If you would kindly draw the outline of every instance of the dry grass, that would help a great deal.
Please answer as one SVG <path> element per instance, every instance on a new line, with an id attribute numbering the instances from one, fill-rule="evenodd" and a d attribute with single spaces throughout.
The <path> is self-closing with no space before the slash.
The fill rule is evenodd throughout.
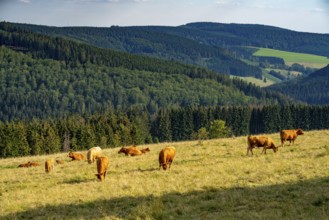
<path id="1" fill-rule="evenodd" d="M 267 155 L 260 155 L 261 149 L 254 149 L 254 156 L 246 156 L 246 137 L 242 137 L 204 141 L 201 146 L 196 142 L 185 142 L 149 145 L 151 152 L 139 157 L 127 157 L 121 154 L 117 154 L 118 149 L 105 149 L 102 153 L 110 158 L 109 172 L 104 183 L 96 180 L 96 164 L 90 165 L 86 162 L 71 162 L 64 154 L 4 159 L 0 160 L 0 219 L 7 219 L 121 219 L 282 219 L 329 219 L 329 130 L 306 132 L 303 136 L 298 137 L 294 146 L 287 146 L 280 148 L 278 153 L 268 150 Z M 176 158 L 170 171 L 158 171 L 158 153 L 165 144 L 175 146 L 177 150 Z M 45 159 L 50 158 L 66 160 L 65 164 L 55 166 L 54 170 L 50 174 L 45 173 L 44 164 Z M 18 164 L 33 161 L 42 163 L 41 167 L 17 168 Z M 279 145 L 279 134 L 270 134 L 274 141 Z"/>

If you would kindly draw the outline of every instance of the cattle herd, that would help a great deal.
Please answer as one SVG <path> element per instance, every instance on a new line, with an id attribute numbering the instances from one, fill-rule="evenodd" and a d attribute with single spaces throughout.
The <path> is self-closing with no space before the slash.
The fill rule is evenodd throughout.
<path id="1" fill-rule="evenodd" d="M 104 181 L 105 179 L 109 163 L 108 157 L 102 155 L 102 149 L 97 146 L 89 149 L 87 153 L 87 160 L 89 164 L 93 164 L 96 161 L 97 174 L 95 174 L 100 181 Z M 253 156 L 253 148 L 258 148 L 263 147 L 262 153 L 266 154 L 266 149 L 272 149 L 275 154 L 278 150 L 278 146 L 276 146 L 271 138 L 266 136 L 251 136 L 250 134 L 247 138 L 248 147 L 247 145 L 247 155 L 249 155 L 249 151 Z M 164 147 L 159 153 L 158 162 L 159 160 L 159 169 L 163 168 L 163 170 L 169 170 L 172 164 L 176 154 L 176 151 L 175 147 Z M 294 130 L 281 130 L 280 133 L 281 147 L 285 146 L 284 145 L 285 141 L 287 141 L 294 143 L 298 135 L 302 135 L 303 133 L 302 129 L 296 129 Z M 150 151 L 150 148 L 138 149 L 135 145 L 130 147 L 122 147 L 118 152 L 118 154 L 124 153 L 127 156 L 140 156 Z M 60 164 L 66 163 L 62 160 L 47 159 L 45 162 L 45 172 L 48 173 L 52 171 L 55 163 Z M 82 153 L 76 152 L 69 152 L 68 157 L 72 159 L 72 161 L 85 161 L 86 157 Z M 29 163 L 21 164 L 17 167 L 24 167 L 39 166 L 39 163 L 31 162 L 27 162 Z"/>
<path id="2" fill-rule="evenodd" d="M 276 146 L 271 138 L 266 136 L 253 136 L 249 135 L 247 138 L 247 144 L 248 142 L 247 150 L 247 154 L 248 156 L 249 152 L 253 155 L 253 151 L 252 153 L 253 148 L 258 147 L 263 147 L 263 149 L 262 153 L 266 154 L 266 150 L 268 149 L 272 149 L 275 154 L 278 150 L 278 146 Z M 283 147 L 285 141 L 289 141 L 291 145 L 291 141 L 293 144 L 296 139 L 298 135 L 303 135 L 303 133 L 302 129 L 295 129 L 293 130 L 281 130 L 280 133 L 281 147 Z"/>
<path id="3" fill-rule="evenodd" d="M 99 146 L 90 148 L 87 152 L 87 160 L 90 165 L 96 161 L 97 174 L 95 174 L 100 181 L 104 181 L 105 179 L 109 163 L 109 160 L 107 156 L 102 156 L 102 150 Z M 175 157 L 176 151 L 175 147 L 164 147 L 159 154 L 159 169 L 163 168 L 165 170 L 170 169 L 172 163 Z M 149 147 L 142 149 L 138 149 L 135 145 L 130 147 L 122 147 L 118 152 L 119 154 L 123 153 L 127 156 L 140 156 L 150 151 Z M 45 162 L 45 172 L 50 173 L 53 169 L 55 164 L 61 164 L 66 163 L 62 160 L 47 159 Z M 67 156 L 73 160 L 71 161 L 85 161 L 86 159 L 85 155 L 79 152 L 69 152 Z M 33 162 L 29 162 L 27 163 L 21 164 L 17 167 L 23 167 L 40 166 L 40 164 Z"/>

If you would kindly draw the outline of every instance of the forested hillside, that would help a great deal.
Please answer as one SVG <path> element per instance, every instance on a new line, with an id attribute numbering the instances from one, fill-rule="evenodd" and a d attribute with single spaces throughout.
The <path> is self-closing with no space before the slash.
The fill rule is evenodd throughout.
<path id="1" fill-rule="evenodd" d="M 179 32 L 179 35 L 193 39 L 209 45 L 222 46 L 249 46 L 262 47 L 288 51 L 314 54 L 324 56 L 329 56 L 329 34 L 322 34 L 298 32 L 271 26 L 247 24 L 227 24 L 203 22 L 199 22 L 195 23 L 192 23 L 180 26 L 182 31 Z"/>
<path id="2" fill-rule="evenodd" d="M 7 120 L 58 117 L 71 113 L 88 114 L 111 108 L 124 110 L 132 106 L 143 106 L 151 113 L 156 113 L 160 108 L 179 106 L 246 105 L 283 104 L 292 103 L 291 100 L 279 93 L 266 91 L 237 79 L 231 80 L 228 76 L 216 73 L 203 68 L 137 55 L 133 55 L 106 49 L 102 49 L 58 37 L 51 37 L 23 30 L 8 23 L 1 23 L 0 28 L 0 72 L 1 94 L 0 101 L 0 120 Z"/>
<path id="3" fill-rule="evenodd" d="M 317 71 L 305 77 L 296 79 L 291 81 L 275 85 L 268 87 L 268 90 L 281 92 L 289 96 L 301 101 L 306 102 L 310 104 L 329 104 L 329 64 L 328 66 Z"/>
<path id="4" fill-rule="evenodd" d="M 115 26 L 108 28 L 86 27 L 52 27 L 35 25 L 21 24 L 12 24 L 21 28 L 52 36 L 63 36 L 78 40 L 101 48 L 108 48 L 134 54 L 140 54 L 168 60 L 173 60 L 194 65 L 203 66 L 220 73 L 239 76 L 252 76 L 258 78 L 262 78 L 260 69 L 254 66 L 249 65 L 233 57 L 227 50 L 220 47 L 204 44 L 197 41 L 169 33 L 159 32 L 150 28 L 140 27 L 121 27 Z"/>
<path id="5" fill-rule="evenodd" d="M 106 148 L 131 145 L 135 144 L 139 145 L 151 143 L 179 141 L 195 139 L 200 140 L 217 137 L 238 136 L 252 134 L 276 133 L 282 129 L 301 128 L 305 130 L 329 129 L 329 106 L 310 106 L 298 105 L 284 106 L 275 105 L 269 106 L 252 108 L 248 106 L 244 107 L 194 107 L 161 109 L 157 115 L 149 115 L 146 109 L 135 107 L 126 112 L 107 110 L 103 112 L 90 115 L 69 115 L 60 119 L 53 119 L 22 121 L 0 122 L 0 158 L 33 155 L 49 154 L 72 150 L 86 150 L 91 146 L 99 146 Z M 218 122 L 225 122 L 224 127 L 218 127 Z"/>

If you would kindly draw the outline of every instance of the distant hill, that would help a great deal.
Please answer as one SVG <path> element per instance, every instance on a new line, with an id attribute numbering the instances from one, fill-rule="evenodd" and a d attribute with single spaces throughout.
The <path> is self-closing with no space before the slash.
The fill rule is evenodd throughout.
<path id="1" fill-rule="evenodd" d="M 252 82 L 251 77 L 261 80 L 267 79 L 272 83 L 276 83 L 287 80 L 294 79 L 294 75 L 282 78 L 280 74 L 270 74 L 276 72 L 298 71 L 298 74 L 308 74 L 318 68 L 322 68 L 312 63 L 299 63 L 296 67 L 293 62 L 286 64 L 284 61 L 270 55 L 265 57 L 253 56 L 254 53 L 257 48 L 270 48 L 283 51 L 318 55 L 322 56 L 329 57 L 329 34 L 322 34 L 298 32 L 271 26 L 244 24 L 228 24 L 204 22 L 198 22 L 174 27 L 166 26 L 143 26 L 121 27 L 117 26 L 107 27 L 54 27 L 25 24 L 14 24 L 21 28 L 52 36 L 63 36 L 102 48 L 108 48 L 135 54 L 139 54 L 206 67 L 217 72 L 242 77 Z M 256 49 L 250 50 L 251 47 Z"/>
<path id="2" fill-rule="evenodd" d="M 52 36 L 65 36 L 89 44 L 102 48 L 106 48 L 136 54 L 140 54 L 168 60 L 173 60 L 194 65 L 203 66 L 220 73 L 239 76 L 252 76 L 258 78 L 262 78 L 261 70 L 257 67 L 245 63 L 240 60 L 233 57 L 228 50 L 218 46 L 208 45 L 192 39 L 172 33 L 167 33 L 164 31 L 159 31 L 157 27 L 122 27 L 114 26 L 109 28 L 87 27 L 54 27 L 25 24 L 15 24 L 16 26 L 39 33 L 46 34 Z"/>
<path id="3" fill-rule="evenodd" d="M 0 26 L 0 85 L 1 90 L 0 105 L 0 119 L 5 120 L 58 117 L 72 113 L 88 114 L 110 108 L 124 110 L 133 106 L 145 107 L 150 113 L 155 113 L 161 108 L 177 106 L 251 105 L 282 104 L 292 103 L 294 101 L 279 93 L 265 90 L 237 79 L 231 80 L 228 75 L 219 74 L 204 68 L 138 55 L 134 55 L 107 49 L 99 48 L 60 37 L 53 37 L 28 31 L 10 23 L 2 22 Z"/>
<path id="4" fill-rule="evenodd" d="M 266 88 L 271 91 L 275 91 L 280 92 L 301 101 L 306 102 L 310 104 L 329 104 L 329 65 L 305 77 L 303 77 L 283 83 L 270 86 L 270 87 Z"/>

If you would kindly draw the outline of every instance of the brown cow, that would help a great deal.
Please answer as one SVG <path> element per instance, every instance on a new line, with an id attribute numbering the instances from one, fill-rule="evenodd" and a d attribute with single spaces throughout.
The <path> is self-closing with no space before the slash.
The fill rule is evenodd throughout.
<path id="1" fill-rule="evenodd" d="M 31 166 L 40 166 L 40 164 L 35 162 L 29 162 L 31 168 Z"/>
<path id="2" fill-rule="evenodd" d="M 175 147 L 166 147 L 162 149 L 159 154 L 159 170 L 161 169 L 161 165 L 162 166 L 164 170 L 170 169 L 172 163 L 175 157 L 176 153 L 176 151 Z"/>
<path id="3" fill-rule="evenodd" d="M 65 162 L 65 161 L 57 159 L 56 162 L 56 164 L 64 164 Z"/>
<path id="4" fill-rule="evenodd" d="M 303 129 L 296 129 L 294 130 L 281 130 L 280 133 L 281 144 L 282 148 L 284 146 L 284 142 L 286 141 L 290 141 L 290 144 L 288 145 L 291 145 L 291 141 L 294 145 L 294 142 L 296 139 L 298 135 L 302 135 L 304 134 L 302 130 Z"/>
<path id="5" fill-rule="evenodd" d="M 17 167 L 29 167 L 34 166 L 38 166 L 41 164 L 34 162 L 32 162 L 28 161 L 30 162 L 23 164 L 21 164 Z"/>
<path id="6" fill-rule="evenodd" d="M 70 152 L 68 155 L 68 157 L 72 158 L 72 161 L 76 160 L 79 161 L 81 160 L 85 160 L 85 156 L 81 153 L 75 152 Z"/>
<path id="7" fill-rule="evenodd" d="M 94 162 L 96 158 L 101 156 L 101 148 L 99 147 L 93 147 L 89 149 L 87 153 L 87 155 L 88 163 L 90 164 Z"/>
<path id="8" fill-rule="evenodd" d="M 125 148 L 127 147 L 122 147 L 118 152 L 118 154 L 123 153 L 127 156 L 138 156 L 142 155 L 142 153 L 138 148 L 137 150 L 136 146 L 132 146 L 134 147 Z"/>
<path id="9" fill-rule="evenodd" d="M 97 178 L 101 181 L 105 180 L 105 177 L 107 172 L 109 161 L 108 157 L 104 156 L 100 157 L 98 157 L 96 158 L 97 164 L 97 171 L 98 173 L 96 174 Z"/>
<path id="10" fill-rule="evenodd" d="M 21 164 L 17 167 L 30 167 L 30 162 L 27 163 Z"/>
<path id="11" fill-rule="evenodd" d="M 140 150 L 143 154 L 144 154 L 151 151 L 150 150 L 148 147 Z"/>
<path id="12" fill-rule="evenodd" d="M 47 159 L 45 162 L 45 172 L 48 173 L 53 169 L 54 165 L 54 159 Z"/>
<path id="13" fill-rule="evenodd" d="M 263 147 L 262 155 L 264 152 L 266 155 L 266 150 L 269 149 L 273 149 L 274 153 L 276 153 L 278 149 L 278 147 L 276 147 L 273 141 L 270 137 L 262 136 L 253 136 L 249 135 L 247 138 L 248 143 L 247 152 L 247 156 L 249 152 L 250 151 L 253 156 L 253 154 L 252 149 L 256 147 Z"/>

